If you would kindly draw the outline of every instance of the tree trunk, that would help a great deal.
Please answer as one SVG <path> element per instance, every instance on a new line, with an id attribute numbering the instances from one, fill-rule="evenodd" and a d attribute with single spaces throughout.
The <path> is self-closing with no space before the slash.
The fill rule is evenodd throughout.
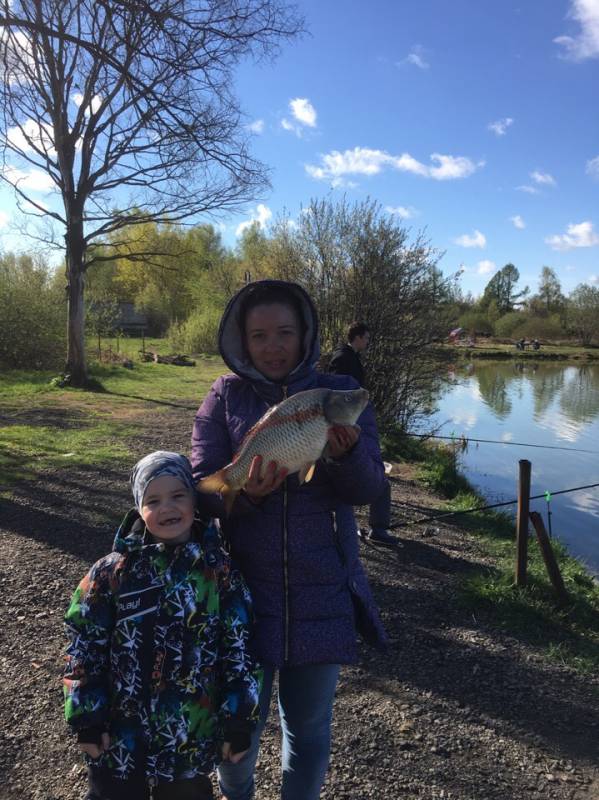
<path id="1" fill-rule="evenodd" d="M 69 375 L 71 384 L 77 386 L 85 386 L 87 382 L 87 368 L 85 350 L 85 337 L 84 288 L 85 246 L 82 223 L 76 224 L 67 231 L 66 240 L 68 285 L 67 286 L 68 309 L 67 330 L 67 359 L 64 372 Z"/>

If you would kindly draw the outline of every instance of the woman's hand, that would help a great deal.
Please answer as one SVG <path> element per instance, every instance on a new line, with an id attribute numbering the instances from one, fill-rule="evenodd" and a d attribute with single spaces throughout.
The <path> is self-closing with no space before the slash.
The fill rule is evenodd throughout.
<path id="1" fill-rule="evenodd" d="M 241 752 L 231 754 L 231 743 L 227 742 L 224 742 L 222 748 L 222 761 L 228 761 L 233 764 L 238 763 L 245 755 L 248 752 L 249 748 Z"/>
<path id="2" fill-rule="evenodd" d="M 285 468 L 279 468 L 277 463 L 274 460 L 269 462 L 262 477 L 261 470 L 263 460 L 262 456 L 257 455 L 252 461 L 249 472 L 247 481 L 244 487 L 245 494 L 252 500 L 262 498 L 278 489 L 288 475 L 288 470 Z"/>
<path id="3" fill-rule="evenodd" d="M 359 426 L 347 426 L 335 425 L 330 428 L 328 432 L 328 449 L 329 457 L 336 459 L 340 459 L 352 449 L 358 440 L 361 430 Z"/>
<path id="4" fill-rule="evenodd" d="M 101 734 L 101 744 L 85 743 L 82 742 L 78 743 L 78 748 L 93 759 L 98 759 L 104 751 L 108 750 L 110 746 L 110 736 L 107 732 Z"/>

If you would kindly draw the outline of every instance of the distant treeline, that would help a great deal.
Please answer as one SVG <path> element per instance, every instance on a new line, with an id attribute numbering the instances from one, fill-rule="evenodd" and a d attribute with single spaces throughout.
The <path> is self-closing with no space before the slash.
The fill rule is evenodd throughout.
<path id="1" fill-rule="evenodd" d="M 582 284 L 566 298 L 553 269 L 542 268 L 539 293 L 530 296 L 527 288 L 518 291 L 519 271 L 510 263 L 492 277 L 479 300 L 461 292 L 458 273 L 446 277 L 438 266 L 440 255 L 420 233 L 414 237 L 373 200 L 352 204 L 327 200 L 312 201 L 294 221 L 283 215 L 266 232 L 255 223 L 244 230 L 235 249 L 225 247 L 216 227 L 145 224 L 122 231 L 90 252 L 93 265 L 86 274 L 86 329 L 88 334 L 105 335 L 113 333 L 122 303 L 129 302 L 148 319 L 147 334 L 167 337 L 174 351 L 215 353 L 218 322 L 227 300 L 246 281 L 269 277 L 294 280 L 305 286 L 315 300 L 320 314 L 323 352 L 330 352 L 343 338 L 346 325 L 357 318 L 367 321 L 373 334 L 368 359 L 370 384 L 381 423 L 406 425 L 413 417 L 427 413 L 437 366 L 428 355 L 428 344 L 444 339 L 452 328 L 461 327 L 470 334 L 493 334 L 504 337 L 575 338 L 589 345 L 599 336 L 599 288 Z M 6 254 L 0 257 L 0 363 L 9 367 L 58 368 L 65 351 L 66 303 L 64 269 L 50 270 L 39 256 Z"/>

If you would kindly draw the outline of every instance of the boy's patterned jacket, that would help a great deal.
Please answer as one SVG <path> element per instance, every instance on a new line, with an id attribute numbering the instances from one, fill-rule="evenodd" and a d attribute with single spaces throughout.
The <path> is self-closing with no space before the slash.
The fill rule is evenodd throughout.
<path id="1" fill-rule="evenodd" d="M 64 683 L 66 720 L 85 742 L 94 738 L 84 735 L 90 730 L 110 732 L 111 748 L 91 764 L 125 780 L 134 770 L 144 770 L 149 783 L 188 778 L 211 771 L 218 760 L 221 743 L 251 732 L 258 717 L 259 673 L 247 650 L 252 612 L 250 597 L 240 573 L 232 568 L 214 527 L 195 523 L 190 541 L 176 547 L 148 541 L 138 512 L 130 511 L 116 534 L 113 553 L 97 561 L 77 588 L 65 618 L 69 640 Z"/>

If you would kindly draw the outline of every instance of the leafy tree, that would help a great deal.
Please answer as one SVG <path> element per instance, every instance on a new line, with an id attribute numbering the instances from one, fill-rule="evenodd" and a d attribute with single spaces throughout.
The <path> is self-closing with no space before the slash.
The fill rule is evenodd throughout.
<path id="1" fill-rule="evenodd" d="M 521 292 L 516 292 L 516 285 L 520 277 L 519 272 L 513 264 L 508 263 L 493 276 L 485 288 L 481 303 L 481 307 L 488 308 L 491 302 L 495 301 L 500 314 L 504 314 L 511 311 L 519 301 L 528 294 L 529 289 L 526 286 Z"/>
<path id="2" fill-rule="evenodd" d="M 68 330 L 67 369 L 74 384 L 86 383 L 84 336 L 84 276 L 93 265 L 112 257 L 99 247 L 109 235 L 137 224 L 178 222 L 211 210 L 237 207 L 253 198 L 267 183 L 266 169 L 249 155 L 238 102 L 232 93 L 232 71 L 243 57 L 273 53 L 281 40 L 298 34 L 301 24 L 292 10 L 277 0 L 141 0 L 134 3 L 112 0 L 3 0 L 0 7 L 0 92 L 5 124 L 0 129 L 0 147 L 12 164 L 2 175 L 27 207 L 64 228 L 68 300 Z M 62 200 L 63 211 L 48 210 L 25 186 L 23 168 L 41 170 Z M 127 258 L 145 258 L 148 252 L 127 250 Z M 118 239 L 110 238 L 118 253 Z"/>
<path id="3" fill-rule="evenodd" d="M 565 304 L 565 298 L 562 292 L 561 284 L 554 270 L 549 267 L 545 266 L 542 269 L 539 281 L 539 290 L 537 294 L 530 298 L 528 305 L 532 312 L 540 316 L 546 316 L 553 313 L 558 313 L 563 311 Z"/>
<path id="4" fill-rule="evenodd" d="M 579 284 L 568 298 L 568 326 L 585 347 L 592 344 L 593 340 L 599 337 L 599 288 L 585 284 Z"/>

